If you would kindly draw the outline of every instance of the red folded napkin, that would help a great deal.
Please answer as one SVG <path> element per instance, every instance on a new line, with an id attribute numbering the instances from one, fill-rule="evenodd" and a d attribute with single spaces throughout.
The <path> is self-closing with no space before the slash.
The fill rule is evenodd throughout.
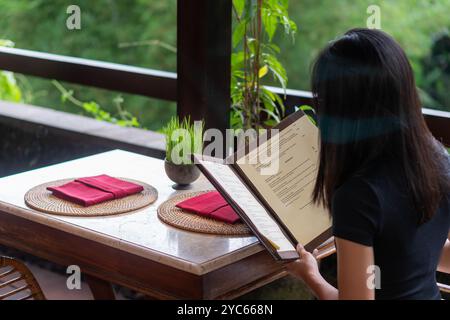
<path id="1" fill-rule="evenodd" d="M 141 192 L 143 190 L 142 186 L 129 182 L 114 178 L 107 175 L 100 175 L 98 176 L 79 178 L 74 181 L 80 182 L 91 187 L 99 189 L 106 192 L 112 193 L 116 199 L 124 197 L 133 194 Z"/>
<path id="2" fill-rule="evenodd" d="M 114 194 L 107 192 L 94 188 L 88 186 L 79 182 L 73 181 L 63 185 L 55 187 L 48 187 L 47 190 L 52 191 L 53 195 L 59 198 L 73 202 L 84 206 L 88 206 L 99 203 L 109 200 L 114 199 Z"/>
<path id="3" fill-rule="evenodd" d="M 140 192 L 144 189 L 142 186 L 105 175 L 98 175 L 100 176 L 89 177 L 77 179 L 76 180 L 57 187 L 48 187 L 47 190 L 52 191 L 53 195 L 62 199 L 74 202 L 86 206 L 97 204 L 108 200 L 121 198 L 133 194 Z"/>
<path id="4" fill-rule="evenodd" d="M 240 218 L 233 209 L 217 191 L 213 191 L 211 192 L 205 193 L 195 197 L 179 202 L 176 206 L 182 209 L 192 213 L 222 221 L 233 224 L 240 220 Z"/>

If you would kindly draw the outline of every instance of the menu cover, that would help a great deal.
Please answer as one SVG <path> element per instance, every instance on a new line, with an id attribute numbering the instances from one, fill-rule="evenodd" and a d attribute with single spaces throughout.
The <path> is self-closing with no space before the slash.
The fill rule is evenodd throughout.
<path id="1" fill-rule="evenodd" d="M 279 131 L 265 139 L 258 139 L 257 143 L 240 150 L 226 160 L 198 155 L 193 156 L 195 162 L 202 172 L 250 228 L 273 257 L 278 260 L 294 260 L 299 258 L 295 248 L 298 243 L 304 244 L 306 250 L 311 251 L 328 239 L 332 235 L 331 226 L 331 220 L 326 209 L 313 203 L 312 195 L 318 167 L 318 150 L 319 132 L 317 128 L 302 111 L 298 111 L 285 119 L 275 128 Z"/>

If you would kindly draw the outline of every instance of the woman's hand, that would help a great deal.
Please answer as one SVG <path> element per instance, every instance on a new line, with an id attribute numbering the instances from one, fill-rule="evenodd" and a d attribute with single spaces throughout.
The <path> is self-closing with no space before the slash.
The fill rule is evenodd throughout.
<path id="1" fill-rule="evenodd" d="M 296 277 L 301 279 L 308 284 L 311 279 L 317 278 L 320 274 L 317 259 L 316 261 L 316 256 L 318 252 L 316 248 L 312 254 L 305 249 L 301 244 L 298 244 L 296 248 L 300 258 L 297 260 L 286 265 L 286 270 L 292 275 Z"/>
<path id="2" fill-rule="evenodd" d="M 320 274 L 316 257 L 318 251 L 314 250 L 312 254 L 305 250 L 302 245 L 298 245 L 297 248 L 300 258 L 294 262 L 286 265 L 286 269 L 294 276 L 303 280 L 317 298 L 322 300 L 353 299 L 374 299 L 375 295 L 374 290 L 368 288 L 367 283 L 368 274 L 367 273 L 367 268 L 374 265 L 373 248 L 361 245 L 344 239 L 336 238 L 336 245 L 338 253 L 338 275 L 339 291 L 325 280 Z"/>
<path id="3" fill-rule="evenodd" d="M 296 246 L 300 257 L 299 259 L 287 265 L 286 266 L 287 271 L 294 276 L 303 280 L 317 298 L 322 300 L 335 300 L 339 298 L 339 295 L 337 289 L 330 285 L 320 274 L 318 264 L 316 257 L 318 250 L 314 250 L 312 254 L 305 250 L 303 246 L 300 244 Z"/>

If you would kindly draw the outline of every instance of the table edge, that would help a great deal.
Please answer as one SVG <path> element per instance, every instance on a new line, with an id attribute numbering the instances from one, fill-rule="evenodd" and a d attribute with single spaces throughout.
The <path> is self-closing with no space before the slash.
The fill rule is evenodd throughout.
<path id="1" fill-rule="evenodd" d="M 263 246 L 258 242 L 253 243 L 229 253 L 217 257 L 199 264 L 182 259 L 132 243 L 128 241 L 86 228 L 68 222 L 55 219 L 52 215 L 44 213 L 28 208 L 26 209 L 0 200 L 0 203 L 2 207 L 1 211 L 7 214 L 11 214 L 52 228 L 91 240 L 141 257 L 159 263 L 190 273 L 200 276 L 216 270 L 220 268 L 238 261 L 264 250 Z M 230 262 L 229 256 L 234 255 Z"/>

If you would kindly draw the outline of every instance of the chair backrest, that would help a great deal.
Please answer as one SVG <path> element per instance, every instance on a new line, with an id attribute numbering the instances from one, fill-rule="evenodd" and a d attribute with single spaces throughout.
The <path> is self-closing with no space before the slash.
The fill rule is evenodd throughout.
<path id="1" fill-rule="evenodd" d="M 23 263 L 8 257 L 0 257 L 0 300 L 45 300 L 45 297 L 38 283 L 28 268 Z"/>
<path id="2" fill-rule="evenodd" d="M 450 286 L 445 284 L 439 283 L 437 283 L 438 287 L 439 287 L 440 291 L 445 293 L 450 294 Z"/>

